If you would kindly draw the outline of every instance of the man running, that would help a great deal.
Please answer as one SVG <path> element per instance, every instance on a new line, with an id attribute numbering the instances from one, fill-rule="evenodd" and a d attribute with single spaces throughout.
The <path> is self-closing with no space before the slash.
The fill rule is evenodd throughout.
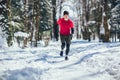
<path id="1" fill-rule="evenodd" d="M 69 19 L 69 12 L 68 11 L 64 11 L 63 14 L 63 18 L 60 18 L 57 22 L 60 27 L 60 33 L 61 45 L 61 49 L 60 56 L 63 56 L 63 51 L 66 45 L 66 53 L 65 60 L 68 60 L 68 54 L 70 50 L 70 47 L 72 35 L 74 32 L 74 25 L 72 21 L 72 20 Z"/>

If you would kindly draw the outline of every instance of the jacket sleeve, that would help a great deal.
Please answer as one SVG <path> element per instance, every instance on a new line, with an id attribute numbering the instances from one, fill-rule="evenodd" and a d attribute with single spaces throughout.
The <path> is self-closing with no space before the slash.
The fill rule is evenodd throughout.
<path id="1" fill-rule="evenodd" d="M 74 28 L 74 25 L 72 21 L 70 21 L 70 27 L 73 28 Z"/>
<path id="2" fill-rule="evenodd" d="M 74 34 L 74 25 L 72 21 L 70 21 L 71 30 L 71 34 Z"/>
<path id="3" fill-rule="evenodd" d="M 60 25 L 61 23 L 61 19 L 58 19 L 57 24 Z"/>
<path id="4" fill-rule="evenodd" d="M 71 34 L 74 34 L 74 28 L 71 28 Z"/>

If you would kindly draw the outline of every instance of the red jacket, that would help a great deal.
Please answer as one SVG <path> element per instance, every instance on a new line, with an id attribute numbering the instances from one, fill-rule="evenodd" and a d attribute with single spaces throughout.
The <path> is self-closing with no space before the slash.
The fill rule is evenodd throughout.
<path id="1" fill-rule="evenodd" d="M 60 33 L 61 35 L 65 35 L 66 36 L 71 34 L 71 28 L 75 27 L 74 26 L 73 22 L 69 19 L 68 21 L 65 21 L 64 18 L 60 18 L 57 22 L 60 27 Z"/>

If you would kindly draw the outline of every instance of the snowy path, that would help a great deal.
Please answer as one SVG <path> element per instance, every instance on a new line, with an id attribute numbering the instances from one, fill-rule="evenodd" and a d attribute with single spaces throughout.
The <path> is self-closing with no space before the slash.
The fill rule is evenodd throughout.
<path id="1" fill-rule="evenodd" d="M 120 43 L 99 43 L 93 42 L 89 43 L 85 41 L 74 40 L 72 42 L 69 60 L 67 61 L 64 60 L 64 57 L 60 57 L 59 55 L 60 49 L 60 44 L 57 42 L 52 42 L 49 47 L 43 48 L 35 48 L 19 49 L 13 50 L 15 49 L 10 49 L 2 51 L 0 51 L 0 80 L 120 80 Z"/>

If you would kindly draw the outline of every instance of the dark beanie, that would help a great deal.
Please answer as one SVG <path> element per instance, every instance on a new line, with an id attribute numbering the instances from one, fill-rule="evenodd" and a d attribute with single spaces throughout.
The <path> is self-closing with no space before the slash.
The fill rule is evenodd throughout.
<path id="1" fill-rule="evenodd" d="M 69 12 L 68 11 L 64 11 L 63 14 L 64 15 L 69 15 Z"/>

